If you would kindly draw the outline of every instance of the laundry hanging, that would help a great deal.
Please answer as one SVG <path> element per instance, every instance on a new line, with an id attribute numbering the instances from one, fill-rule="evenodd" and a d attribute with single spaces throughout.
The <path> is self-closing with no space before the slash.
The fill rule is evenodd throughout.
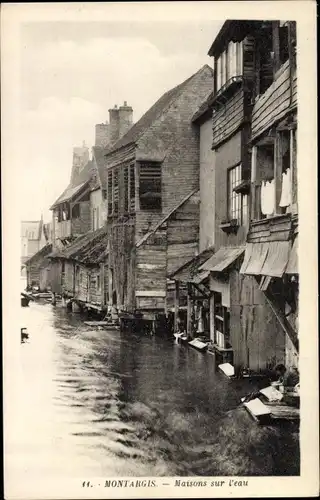
<path id="1" fill-rule="evenodd" d="M 281 207 L 286 207 L 290 205 L 292 200 L 291 181 L 291 170 L 287 168 L 287 171 L 282 173 L 282 188 L 281 197 L 279 205 Z"/>
<path id="2" fill-rule="evenodd" d="M 273 178 L 271 181 L 263 181 L 261 187 L 261 212 L 265 215 L 271 215 L 274 213 L 275 199 L 275 182 Z"/>

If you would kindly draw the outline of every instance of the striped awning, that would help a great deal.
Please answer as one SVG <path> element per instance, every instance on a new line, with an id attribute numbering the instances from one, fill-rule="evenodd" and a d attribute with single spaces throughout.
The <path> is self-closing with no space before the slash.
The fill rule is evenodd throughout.
<path id="1" fill-rule="evenodd" d="M 296 237 L 290 252 L 290 255 L 287 267 L 286 268 L 286 274 L 297 274 L 299 273 L 298 268 L 298 237 Z"/>

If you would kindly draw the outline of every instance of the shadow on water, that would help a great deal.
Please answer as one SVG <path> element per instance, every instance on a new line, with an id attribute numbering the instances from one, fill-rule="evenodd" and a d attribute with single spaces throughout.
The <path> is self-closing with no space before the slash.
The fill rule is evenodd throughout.
<path id="1" fill-rule="evenodd" d="M 96 331 L 82 323 L 82 318 L 58 307 L 34 305 L 31 315 L 42 315 L 44 308 L 54 334 L 53 341 L 54 384 L 56 391 L 53 400 L 54 411 L 61 413 L 66 424 L 63 431 L 83 454 L 92 458 L 97 464 L 97 475 L 150 476 L 227 475 L 299 475 L 299 431 L 291 426 L 273 427 L 258 427 L 239 405 L 240 398 L 253 389 L 248 382 L 228 380 L 214 369 L 214 356 L 202 354 L 164 339 L 102 330 Z"/>

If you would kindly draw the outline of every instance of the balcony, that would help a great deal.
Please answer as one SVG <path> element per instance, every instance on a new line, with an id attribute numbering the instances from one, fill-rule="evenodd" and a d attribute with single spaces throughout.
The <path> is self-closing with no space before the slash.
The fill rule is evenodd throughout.
<path id="1" fill-rule="evenodd" d="M 66 221 L 57 222 L 56 224 L 55 235 L 56 239 L 64 239 L 70 237 L 71 237 L 71 222 L 70 220 L 66 220 Z"/>

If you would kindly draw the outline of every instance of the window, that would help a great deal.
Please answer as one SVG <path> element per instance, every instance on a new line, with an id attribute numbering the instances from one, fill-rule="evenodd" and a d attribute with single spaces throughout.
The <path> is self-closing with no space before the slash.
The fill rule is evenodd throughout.
<path id="1" fill-rule="evenodd" d="M 127 166 L 125 167 L 124 168 L 124 211 L 126 214 L 129 210 L 129 167 Z"/>
<path id="2" fill-rule="evenodd" d="M 129 205 L 130 212 L 134 212 L 135 210 L 135 165 L 133 164 L 134 165 L 130 165 L 129 172 Z"/>
<path id="3" fill-rule="evenodd" d="M 238 225 L 245 225 L 248 221 L 248 195 L 235 192 L 235 188 L 242 182 L 242 168 L 240 164 L 228 170 L 228 214 L 229 220 L 236 220 Z"/>
<path id="4" fill-rule="evenodd" d="M 113 171 L 109 170 L 107 176 L 107 201 L 108 211 L 108 215 L 112 215 L 113 210 L 112 197 L 113 199 L 112 186 L 113 185 L 112 178 L 112 172 Z"/>
<path id="5" fill-rule="evenodd" d="M 256 172 L 254 198 L 254 218 L 259 219 L 291 212 L 297 208 L 297 183 L 296 160 L 296 129 L 276 131 L 272 144 L 265 144 L 262 142 L 253 149 L 252 164 L 256 163 L 252 170 Z"/>
<path id="6" fill-rule="evenodd" d="M 96 286 L 98 291 L 100 291 L 101 285 L 100 279 L 100 275 L 98 273 L 96 280 Z"/>
<path id="7" fill-rule="evenodd" d="M 72 208 L 72 218 L 75 219 L 80 217 L 80 206 L 78 202 L 77 204 L 75 204 Z"/>
<path id="8" fill-rule="evenodd" d="M 230 313 L 228 308 L 222 305 L 222 294 L 214 291 L 214 319 L 215 339 L 215 343 L 221 348 L 227 348 L 230 344 Z"/>
<path id="9" fill-rule="evenodd" d="M 119 206 L 119 167 L 117 167 L 108 171 L 107 180 L 107 195 L 108 211 L 108 215 L 113 215 L 118 214 Z"/>
<path id="10" fill-rule="evenodd" d="M 243 42 L 234 42 L 230 41 L 229 45 L 216 61 L 216 92 L 231 78 L 237 76 L 242 76 L 243 72 Z"/>
<path id="11" fill-rule="evenodd" d="M 140 166 L 140 183 L 139 187 L 140 207 L 143 210 L 161 210 L 161 164 L 157 163 L 142 163 Z"/>

